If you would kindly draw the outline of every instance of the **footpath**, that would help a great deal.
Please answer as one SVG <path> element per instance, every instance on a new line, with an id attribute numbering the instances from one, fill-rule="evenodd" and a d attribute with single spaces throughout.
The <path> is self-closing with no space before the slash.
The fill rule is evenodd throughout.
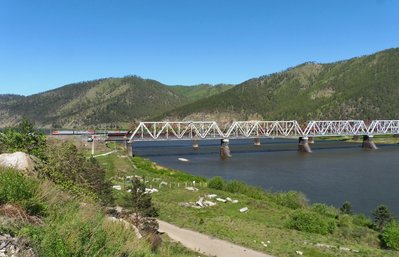
<path id="1" fill-rule="evenodd" d="M 159 227 L 159 231 L 167 233 L 170 238 L 181 243 L 181 244 L 190 249 L 210 256 L 225 257 L 274 257 L 274 256 L 263 253 L 247 248 L 222 240 L 210 237 L 210 236 L 186 229 L 178 227 L 169 223 L 159 220 L 158 219 Z"/>

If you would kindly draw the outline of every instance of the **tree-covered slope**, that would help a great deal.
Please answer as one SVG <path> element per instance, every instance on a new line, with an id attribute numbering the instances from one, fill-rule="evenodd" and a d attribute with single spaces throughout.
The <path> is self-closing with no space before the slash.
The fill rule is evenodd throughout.
<path id="1" fill-rule="evenodd" d="M 189 101 L 194 101 L 215 95 L 223 92 L 234 87 L 234 85 L 228 84 L 220 84 L 216 85 L 204 84 L 198 84 L 200 85 L 190 86 L 171 86 L 170 88 L 177 93 L 185 96 L 189 98 L 191 100 Z"/>
<path id="2" fill-rule="evenodd" d="M 232 119 L 247 119 L 253 117 L 258 117 L 268 120 L 296 119 L 300 120 L 333 119 L 399 119 L 399 48 L 387 50 L 371 55 L 329 64 L 307 63 L 294 67 L 282 72 L 249 80 L 235 87 L 220 94 L 212 96 L 178 108 L 161 116 L 160 118 L 184 118 L 189 119 L 197 117 L 205 117 L 209 119 L 226 116 Z"/>
<path id="3" fill-rule="evenodd" d="M 137 120 L 147 119 L 151 116 L 160 114 L 166 111 L 209 95 L 223 91 L 224 86 L 218 86 L 202 85 L 190 87 L 177 86 L 171 87 L 150 79 L 144 79 L 134 76 L 120 78 L 111 78 L 79 83 L 68 85 L 42 93 L 26 97 L 11 95 L 0 95 L 0 110 L 2 127 L 15 125 L 24 116 L 34 121 L 37 126 L 70 128 L 105 127 L 110 128 L 122 125 L 126 127 L 128 123 Z"/>

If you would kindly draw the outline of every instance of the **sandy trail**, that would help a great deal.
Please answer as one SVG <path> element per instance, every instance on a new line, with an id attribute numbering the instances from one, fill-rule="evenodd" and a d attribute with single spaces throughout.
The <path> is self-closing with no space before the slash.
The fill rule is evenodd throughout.
<path id="1" fill-rule="evenodd" d="M 176 226 L 166 222 L 158 220 L 159 226 L 159 231 L 167 233 L 169 237 L 174 240 L 179 242 L 186 247 L 193 250 L 210 256 L 225 257 L 275 257 L 270 255 L 252 250 L 226 241 L 210 237 L 210 236 L 186 229 L 180 228 Z"/>

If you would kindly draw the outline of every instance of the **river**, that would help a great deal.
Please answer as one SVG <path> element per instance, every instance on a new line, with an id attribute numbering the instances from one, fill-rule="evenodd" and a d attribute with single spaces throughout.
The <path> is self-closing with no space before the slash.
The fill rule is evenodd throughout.
<path id="1" fill-rule="evenodd" d="M 294 190 L 303 192 L 312 203 L 318 202 L 340 207 L 344 201 L 350 201 L 355 212 L 370 216 L 372 210 L 382 203 L 388 205 L 395 215 L 399 218 L 399 145 L 378 145 L 379 149 L 371 151 L 362 149 L 359 143 L 320 140 L 311 145 L 313 153 L 309 154 L 297 152 L 297 140 L 281 139 L 262 139 L 260 147 L 255 147 L 252 140 L 230 140 L 230 149 L 233 157 L 224 161 L 219 158 L 219 140 L 199 141 L 199 150 L 193 150 L 190 141 L 144 142 L 134 142 L 134 150 L 135 154 L 149 159 L 163 166 L 185 171 L 189 173 L 206 177 L 220 176 L 228 180 L 237 179 L 253 185 L 260 186 L 267 190 L 278 191 Z M 181 157 L 186 158 L 190 162 L 182 162 L 177 159 Z"/>

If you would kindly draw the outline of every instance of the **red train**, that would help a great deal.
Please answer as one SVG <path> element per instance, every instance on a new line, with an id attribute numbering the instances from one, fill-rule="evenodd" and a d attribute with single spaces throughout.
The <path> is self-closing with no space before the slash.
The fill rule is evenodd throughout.
<path id="1" fill-rule="evenodd" d="M 54 130 L 50 132 L 53 135 L 106 135 L 110 137 L 118 137 L 125 136 L 127 135 L 129 131 L 119 130 Z"/>

